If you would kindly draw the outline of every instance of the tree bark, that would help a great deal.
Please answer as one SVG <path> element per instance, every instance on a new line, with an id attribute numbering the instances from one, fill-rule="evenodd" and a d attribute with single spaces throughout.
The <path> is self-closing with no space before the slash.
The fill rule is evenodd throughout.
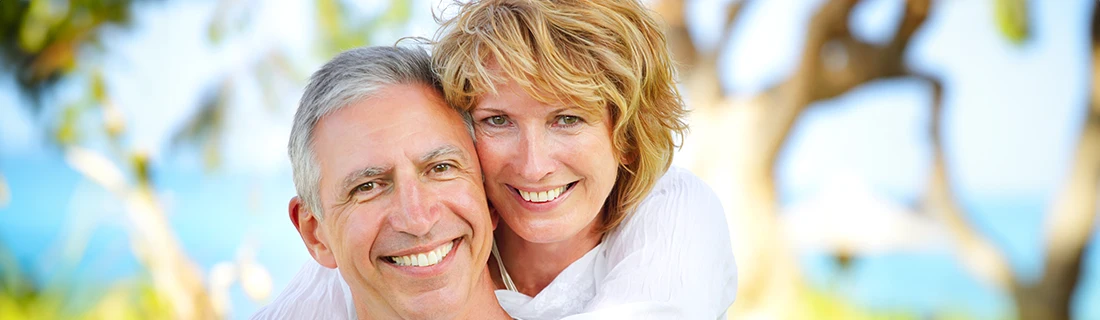
<path id="1" fill-rule="evenodd" d="M 1092 23 L 1093 83 L 1088 113 L 1068 179 L 1050 211 L 1043 278 L 1035 285 L 1024 285 L 1015 277 L 1004 253 L 973 227 L 952 191 L 941 135 L 943 86 L 936 78 L 910 71 L 903 60 L 911 38 L 923 24 L 934 3 L 929 0 L 907 0 L 901 22 L 891 41 L 884 45 L 866 43 L 854 38 L 847 28 L 852 10 L 861 0 L 827 0 L 811 19 L 797 68 L 791 76 L 754 98 L 739 98 L 721 90 L 717 59 L 747 1 L 737 1 L 729 8 L 718 48 L 715 52 L 702 52 L 693 45 L 683 15 L 683 0 L 657 1 L 655 8 L 666 19 L 671 47 L 693 108 L 692 129 L 704 147 L 723 146 L 716 156 L 699 159 L 693 168 L 704 176 L 733 177 L 716 183 L 729 183 L 733 194 L 727 212 L 739 265 L 739 298 L 731 314 L 782 315 L 783 304 L 793 300 L 800 282 L 797 264 L 783 239 L 776 215 L 778 207 L 774 168 L 789 134 L 803 112 L 818 102 L 838 97 L 864 84 L 883 79 L 910 77 L 928 81 L 932 88 L 930 135 L 933 152 L 932 167 L 926 192 L 925 209 L 942 221 L 954 239 L 956 254 L 965 268 L 987 284 L 1013 294 L 1021 319 L 1065 319 L 1069 317 L 1070 302 L 1078 280 L 1085 247 L 1094 231 L 1100 173 L 1100 23 L 1100 6 L 1095 7 Z"/>
<path id="2" fill-rule="evenodd" d="M 1016 286 L 1014 294 L 1018 303 L 1017 311 L 1021 319 L 1069 319 L 1071 314 L 1071 304 L 1080 276 L 1086 246 L 1095 232 L 1098 200 L 1100 188 L 1100 5 L 1094 5 L 1091 23 L 1091 90 L 1084 122 L 1071 169 L 1062 190 L 1053 203 L 1047 225 L 1044 267 L 1041 280 L 1037 283 L 1029 285 L 1021 284 Z"/>
<path id="3" fill-rule="evenodd" d="M 940 81 L 928 76 L 919 76 L 926 79 L 932 85 L 933 103 L 930 109 L 930 142 L 932 149 L 932 165 L 925 195 L 924 211 L 930 213 L 942 223 L 954 241 L 955 256 L 970 273 L 985 283 L 1003 291 L 1011 290 L 1014 280 L 1013 273 L 1006 257 L 990 240 L 982 235 L 970 222 L 965 211 L 958 203 L 951 186 L 950 173 L 946 163 L 942 138 L 943 98 L 943 87 Z"/>
<path id="4" fill-rule="evenodd" d="M 702 52 L 694 46 L 683 18 L 683 0 L 666 0 L 655 3 L 654 9 L 666 19 L 671 49 L 680 66 L 680 77 L 684 81 L 693 111 L 692 129 L 705 147 L 722 146 L 722 156 L 701 158 L 692 168 L 704 177 L 721 176 L 733 185 L 727 213 L 739 266 L 739 295 L 731 315 L 756 315 L 766 318 L 788 318 L 792 309 L 787 303 L 796 300 L 801 280 L 793 251 L 785 241 L 777 217 L 779 207 L 774 174 L 775 165 L 792 129 L 803 112 L 817 102 L 835 98 L 874 80 L 909 76 L 903 58 L 912 36 L 924 22 L 932 4 L 931 0 L 907 0 L 902 20 L 891 41 L 884 45 L 866 43 L 854 38 L 847 28 L 852 10 L 861 0 L 829 0 L 815 13 L 807 27 L 802 54 L 792 76 L 755 97 L 740 99 L 722 90 L 717 61 L 743 9 L 752 3 L 737 1 L 729 7 L 716 52 Z"/>

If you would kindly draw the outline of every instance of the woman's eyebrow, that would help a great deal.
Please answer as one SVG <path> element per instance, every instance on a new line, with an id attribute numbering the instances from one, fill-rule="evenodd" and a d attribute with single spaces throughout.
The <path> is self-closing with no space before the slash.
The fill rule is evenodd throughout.
<path id="1" fill-rule="evenodd" d="M 505 113 L 507 113 L 500 109 L 489 107 L 476 107 L 470 111 L 472 112 L 470 113 L 479 112 L 488 112 L 501 114 Z"/>
<path id="2" fill-rule="evenodd" d="M 578 106 L 562 106 L 554 109 L 550 114 L 555 115 L 566 113 L 575 113 L 585 117 L 592 117 L 600 115 L 596 111 L 585 108 Z"/>

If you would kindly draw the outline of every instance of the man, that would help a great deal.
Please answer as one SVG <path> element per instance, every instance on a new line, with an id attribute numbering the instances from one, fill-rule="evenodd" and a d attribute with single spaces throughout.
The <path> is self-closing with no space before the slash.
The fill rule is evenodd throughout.
<path id="1" fill-rule="evenodd" d="M 377 319 L 508 318 L 496 300 L 486 264 L 491 248 L 493 227 L 484 194 L 478 160 L 474 151 L 471 123 L 444 102 L 428 56 L 423 50 L 392 47 L 370 47 L 350 50 L 334 58 L 313 75 L 303 95 L 293 123 L 289 149 L 298 196 L 289 201 L 289 215 L 313 258 L 326 268 L 337 268 L 348 287 L 327 292 L 349 292 L 355 308 L 346 314 L 323 314 L 326 310 L 278 310 L 289 293 L 299 288 L 287 288 L 279 298 L 253 318 L 348 318 Z M 303 285 L 340 286 L 332 283 L 307 283 Z"/>

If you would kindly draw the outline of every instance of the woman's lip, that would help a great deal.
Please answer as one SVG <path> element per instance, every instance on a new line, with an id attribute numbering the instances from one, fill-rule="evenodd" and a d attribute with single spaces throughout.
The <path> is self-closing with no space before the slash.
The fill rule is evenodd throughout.
<path id="1" fill-rule="evenodd" d="M 517 192 L 521 190 L 525 192 L 544 192 L 563 187 L 567 187 L 576 182 L 576 181 L 565 183 L 566 184 L 557 185 L 550 187 L 542 187 L 522 188 L 516 187 L 511 185 L 505 184 L 508 188 L 512 189 Z"/>
<path id="2" fill-rule="evenodd" d="M 515 201 L 518 202 L 520 206 L 529 211 L 542 212 L 553 210 L 569 196 L 579 182 L 579 180 L 566 184 L 567 188 L 559 196 L 553 200 L 545 202 L 531 202 L 524 199 L 519 193 L 518 189 L 510 185 L 506 185 Z"/>

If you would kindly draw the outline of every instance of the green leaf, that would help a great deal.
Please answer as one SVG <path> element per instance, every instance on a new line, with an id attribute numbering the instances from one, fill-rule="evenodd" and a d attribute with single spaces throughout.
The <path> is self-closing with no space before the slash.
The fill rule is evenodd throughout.
<path id="1" fill-rule="evenodd" d="M 219 167 L 221 163 L 220 144 L 217 140 L 212 140 L 206 142 L 203 146 L 203 160 L 204 168 L 208 173 Z"/>
<path id="2" fill-rule="evenodd" d="M 381 18 L 380 16 L 381 24 L 392 26 L 406 23 L 411 18 L 411 8 L 410 1 L 406 0 L 393 0 L 390 7 Z"/>
<path id="3" fill-rule="evenodd" d="M 106 86 L 104 78 L 102 71 L 97 69 L 97 70 L 93 72 L 90 79 L 89 78 L 92 97 L 95 101 L 101 104 L 105 102 L 106 98 Z"/>
<path id="4" fill-rule="evenodd" d="M 11 193 L 10 188 L 2 173 L 0 173 L 0 209 L 6 208 L 11 201 Z M 0 270 L 3 270 L 3 261 L 1 256 L 0 259 Z M 2 271 L 0 271 L 0 276 L 3 276 Z"/>
<path id="5" fill-rule="evenodd" d="M 1027 41 L 1030 36 L 1027 0 L 994 0 L 994 5 L 995 21 L 1000 32 L 1007 40 L 1016 45 L 1020 45 Z"/>
<path id="6" fill-rule="evenodd" d="M 208 170 L 216 168 L 220 161 L 216 154 L 211 154 L 208 145 L 219 143 L 225 125 L 224 118 L 229 106 L 229 96 L 233 91 L 232 80 L 227 78 L 223 80 L 206 95 L 198 107 L 198 111 L 192 116 L 180 130 L 173 134 L 170 145 L 173 149 L 188 145 L 202 149 L 205 165 Z"/>
<path id="7" fill-rule="evenodd" d="M 149 155 L 143 152 L 132 152 L 129 158 L 135 179 L 141 187 L 147 187 L 152 185 L 152 180 Z"/>
<path id="8" fill-rule="evenodd" d="M 224 28 L 223 24 L 216 20 L 210 23 L 207 28 L 207 37 L 210 42 L 216 44 L 220 44 L 223 39 Z"/>
<path id="9" fill-rule="evenodd" d="M 60 121 L 57 128 L 54 133 L 54 136 L 59 145 L 65 146 L 77 143 L 80 139 L 80 128 L 79 121 L 81 117 L 82 111 L 80 107 L 75 105 L 67 106 L 62 113 Z"/>
<path id="10" fill-rule="evenodd" d="M 325 51 L 324 56 L 331 56 L 341 51 L 340 44 L 343 33 L 343 27 L 342 4 L 337 0 L 317 0 L 315 11 L 317 13 L 316 20 L 319 25 L 321 44 Z"/>

